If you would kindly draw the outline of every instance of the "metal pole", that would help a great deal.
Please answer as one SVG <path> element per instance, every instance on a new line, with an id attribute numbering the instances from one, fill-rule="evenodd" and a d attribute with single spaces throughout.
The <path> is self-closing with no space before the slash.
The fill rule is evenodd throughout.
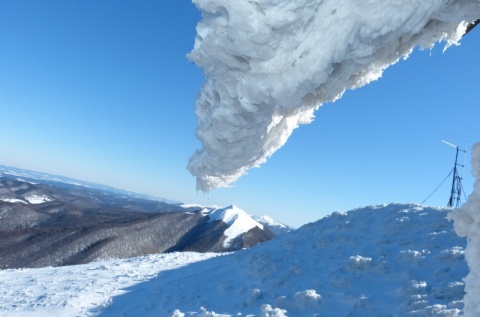
<path id="1" fill-rule="evenodd" d="M 456 184 L 458 175 L 457 174 L 457 165 L 459 148 L 460 147 L 456 146 L 456 156 L 454 168 L 454 172 L 452 184 L 451 193 L 447 206 L 449 207 L 453 207 L 453 202 L 456 190 Z"/>

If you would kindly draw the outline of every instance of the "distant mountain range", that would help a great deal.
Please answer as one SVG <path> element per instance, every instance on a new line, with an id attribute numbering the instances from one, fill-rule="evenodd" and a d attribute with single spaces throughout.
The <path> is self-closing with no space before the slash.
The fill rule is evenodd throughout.
<path id="1" fill-rule="evenodd" d="M 63 177 L 19 169 L 0 165 L 0 269 L 11 268 L 57 266 L 87 263 L 97 259 L 118 258 L 126 258 L 149 254 L 179 251 L 222 252 L 239 250 L 272 239 L 275 235 L 269 228 L 278 234 L 289 231 L 288 227 L 269 221 L 255 220 L 242 210 L 233 205 L 225 208 L 190 205 L 184 205 L 163 199 Z"/>
<path id="2" fill-rule="evenodd" d="M 27 170 L 9 166 L 0 165 L 0 175 L 12 176 L 26 181 L 37 182 L 41 182 L 41 183 L 55 186 L 70 185 L 80 186 L 82 188 L 87 188 L 96 189 L 116 194 L 118 197 L 129 198 L 137 198 L 151 200 L 161 201 L 173 204 L 178 204 L 179 202 L 145 194 L 142 194 L 126 190 L 112 187 L 105 185 L 79 180 L 63 176 L 50 174 L 34 171 Z"/>

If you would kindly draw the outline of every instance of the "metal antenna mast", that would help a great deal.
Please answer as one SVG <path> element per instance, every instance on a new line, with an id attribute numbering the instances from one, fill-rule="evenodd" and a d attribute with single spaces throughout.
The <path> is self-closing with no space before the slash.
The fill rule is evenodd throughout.
<path id="1" fill-rule="evenodd" d="M 456 149 L 456 153 L 455 164 L 453 170 L 453 178 L 452 182 L 451 193 L 447 206 L 450 207 L 456 207 L 456 208 L 460 207 L 460 203 L 461 197 L 462 186 L 461 182 L 463 178 L 463 172 L 464 164 L 462 165 L 458 163 L 458 158 L 459 152 L 464 152 L 464 162 L 465 160 L 466 150 L 462 150 L 457 146 L 443 140 L 442 142 Z M 462 167 L 462 176 L 460 176 L 457 166 Z"/>

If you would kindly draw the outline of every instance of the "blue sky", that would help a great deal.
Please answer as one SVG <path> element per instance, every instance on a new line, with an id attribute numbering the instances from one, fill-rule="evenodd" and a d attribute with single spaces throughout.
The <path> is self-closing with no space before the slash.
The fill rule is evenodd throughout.
<path id="1" fill-rule="evenodd" d="M 285 146 L 273 155 L 267 163 L 237 181 L 234 188 L 215 190 L 206 195 L 196 192 L 194 179 L 186 169 L 188 158 L 200 145 L 193 134 L 196 126 L 194 102 L 203 80 L 201 71 L 184 57 L 193 47 L 196 24 L 200 18 L 199 11 L 188 1 L 65 1 L 3 0 L 0 6 L 0 164 L 68 176 L 189 203 L 226 205 L 234 204 L 252 214 L 268 214 L 277 220 L 296 226 L 318 219 L 336 210 L 343 211 L 367 205 L 395 202 L 421 202 L 439 185 L 453 166 L 455 150 L 441 143 L 442 139 L 463 146 L 480 140 L 478 125 L 480 114 L 478 84 L 480 32 L 475 29 L 463 39 L 461 45 L 442 52 L 443 44 L 431 51 L 415 51 L 410 58 L 387 69 L 381 79 L 361 89 L 347 92 L 339 101 L 321 107 L 314 122 L 296 130 Z M 449 193 L 450 178 L 426 203 L 433 205 L 446 205 Z M 473 184 L 468 153 L 464 187 L 467 193 L 471 192 Z"/>

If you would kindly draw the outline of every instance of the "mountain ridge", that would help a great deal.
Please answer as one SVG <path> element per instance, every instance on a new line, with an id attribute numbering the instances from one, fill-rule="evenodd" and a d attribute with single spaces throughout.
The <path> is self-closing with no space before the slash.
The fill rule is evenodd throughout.
<path id="1" fill-rule="evenodd" d="M 0 268 L 58 266 L 85 263 L 99 259 L 112 258 L 126 258 L 148 254 L 181 251 L 216 252 L 232 251 L 248 247 L 273 238 L 273 234 L 256 222 L 242 210 L 236 207 L 220 208 L 175 204 L 153 199 L 143 199 L 141 195 L 127 194 L 122 191 L 110 191 L 108 187 L 102 188 L 93 188 L 69 179 L 65 182 L 44 174 L 30 174 L 26 171 L 17 169 L 11 172 L 3 166 L 0 175 Z M 210 219 L 214 212 L 229 213 L 231 219 L 216 218 Z"/>

